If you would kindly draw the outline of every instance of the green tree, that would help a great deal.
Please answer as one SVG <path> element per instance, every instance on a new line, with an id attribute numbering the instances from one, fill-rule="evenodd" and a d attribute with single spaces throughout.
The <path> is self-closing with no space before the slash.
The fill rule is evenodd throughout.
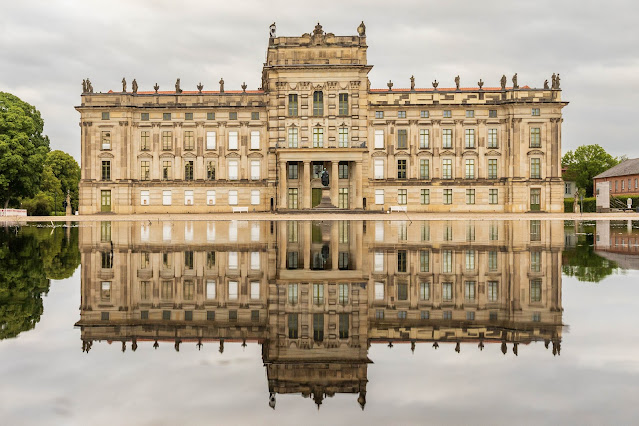
<path id="1" fill-rule="evenodd" d="M 580 281 L 597 283 L 612 274 L 617 268 L 617 264 L 602 257 L 596 254 L 594 250 L 594 234 L 588 234 L 586 235 L 580 235 L 574 248 L 563 251 L 562 260 L 562 272 L 567 276 L 575 277 Z"/>
<path id="2" fill-rule="evenodd" d="M 0 92 L 0 201 L 6 209 L 12 200 L 17 206 L 19 199 L 33 196 L 38 192 L 44 162 L 46 155 L 49 150 L 49 138 L 42 134 L 44 123 L 38 110 L 31 105 L 8 93 Z"/>
<path id="3" fill-rule="evenodd" d="M 78 164 L 72 156 L 62 151 L 56 150 L 47 154 L 43 168 L 41 190 L 49 195 L 57 201 L 56 210 L 63 211 L 62 203 L 66 198 L 67 191 L 69 191 L 73 208 L 77 211 L 78 205 L 78 191 L 80 176 L 80 168 Z"/>
<path id="4" fill-rule="evenodd" d="M 593 177 L 614 166 L 619 163 L 619 159 L 610 155 L 600 146 L 596 145 L 584 145 L 579 147 L 574 151 L 569 151 L 562 157 L 562 164 L 568 168 L 564 174 L 564 179 L 570 181 L 575 181 L 578 188 L 582 188 L 586 190 L 586 197 L 593 197 Z"/>

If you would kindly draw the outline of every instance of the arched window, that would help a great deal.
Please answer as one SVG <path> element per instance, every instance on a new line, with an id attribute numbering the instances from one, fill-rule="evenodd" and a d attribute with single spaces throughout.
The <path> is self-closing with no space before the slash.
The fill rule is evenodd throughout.
<path id="1" fill-rule="evenodd" d="M 315 91 L 313 94 L 313 116 L 323 116 L 323 92 L 319 91 Z"/>

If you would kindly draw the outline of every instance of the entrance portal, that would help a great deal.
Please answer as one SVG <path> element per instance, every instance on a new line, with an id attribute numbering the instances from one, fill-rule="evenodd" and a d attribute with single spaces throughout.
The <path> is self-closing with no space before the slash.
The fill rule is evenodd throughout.
<path id="1" fill-rule="evenodd" d="M 322 189 L 320 188 L 313 188 L 312 191 L 312 206 L 313 208 L 320 204 L 322 197 Z"/>

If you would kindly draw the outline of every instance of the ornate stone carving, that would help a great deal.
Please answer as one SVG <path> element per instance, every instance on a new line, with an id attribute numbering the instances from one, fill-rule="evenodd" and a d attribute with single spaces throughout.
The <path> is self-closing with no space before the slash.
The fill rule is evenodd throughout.
<path id="1" fill-rule="evenodd" d="M 477 83 L 480 90 L 483 90 L 483 87 L 484 83 L 482 79 L 480 79 L 478 83 Z"/>
<path id="2" fill-rule="evenodd" d="M 504 90 L 506 89 L 506 85 L 507 79 L 505 75 L 502 75 L 500 82 L 501 86 L 501 89 Z"/>
<path id="3" fill-rule="evenodd" d="M 549 89 L 549 84 L 547 78 L 544 82 L 544 89 Z"/>
<path id="4" fill-rule="evenodd" d="M 87 88 L 86 79 L 83 79 L 82 84 L 82 93 L 87 93 Z"/>
<path id="5" fill-rule="evenodd" d="M 433 125 L 439 125 L 441 124 L 441 120 L 437 119 L 435 120 L 433 120 L 431 121 Z"/>
<path id="6" fill-rule="evenodd" d="M 203 88 L 203 86 L 201 82 L 197 85 L 198 93 L 200 93 L 201 95 Z"/>
<path id="7" fill-rule="evenodd" d="M 454 80 L 455 81 L 456 89 L 459 90 L 460 90 L 460 77 L 461 76 L 457 75 Z"/>
<path id="8" fill-rule="evenodd" d="M 87 93 L 93 93 L 93 88 L 92 83 L 91 83 L 89 78 L 87 78 L 86 81 L 86 89 Z"/>
<path id="9" fill-rule="evenodd" d="M 517 73 L 515 73 L 512 78 L 513 85 L 513 89 L 519 89 L 518 80 L 518 78 Z"/>
<path id="10" fill-rule="evenodd" d="M 155 85 L 153 87 L 155 91 L 155 94 L 157 94 L 159 89 L 159 86 L 156 82 Z"/>
<path id="11" fill-rule="evenodd" d="M 555 84 L 555 89 L 558 90 L 560 89 L 560 79 L 559 72 L 556 77 Z"/>
<path id="12" fill-rule="evenodd" d="M 320 23 L 318 22 L 314 29 L 313 34 L 314 36 L 323 35 L 324 33 L 323 29 Z"/>
<path id="13" fill-rule="evenodd" d="M 555 73 L 553 73 L 551 77 L 552 85 L 552 89 L 555 89 L 556 87 L 556 81 L 557 77 Z"/>
<path id="14" fill-rule="evenodd" d="M 411 91 L 414 91 L 415 89 L 415 79 L 413 75 L 411 75 L 410 80 L 411 83 L 410 84 Z"/>
<path id="15" fill-rule="evenodd" d="M 361 37 L 365 37 L 366 35 L 366 27 L 363 20 L 357 28 L 358 35 Z"/>
<path id="16" fill-rule="evenodd" d="M 243 84 L 241 86 L 243 93 L 246 93 L 246 90 L 247 86 L 245 82 L 243 82 Z"/>
<path id="17" fill-rule="evenodd" d="M 137 94 L 138 89 L 138 85 L 136 79 L 133 79 L 132 84 L 132 92 L 135 94 Z"/>
<path id="18" fill-rule="evenodd" d="M 224 93 L 224 81 L 222 77 L 219 82 L 220 86 L 220 93 Z"/>
<path id="19" fill-rule="evenodd" d="M 437 81 L 438 80 L 434 80 L 432 83 L 433 88 L 434 88 L 436 91 L 439 84 Z"/>
<path id="20" fill-rule="evenodd" d="M 271 38 L 275 38 L 276 36 L 276 25 L 274 21 L 269 27 L 269 37 Z"/>
<path id="21" fill-rule="evenodd" d="M 454 121 L 455 125 L 462 125 L 464 121 L 463 119 L 455 119 Z"/>
<path id="22" fill-rule="evenodd" d="M 392 91 L 393 84 L 391 80 L 389 80 L 388 84 L 387 82 L 388 90 L 391 91 Z"/>
<path id="23" fill-rule="evenodd" d="M 338 86 L 338 82 L 336 81 L 328 81 L 326 84 L 326 85 L 328 88 L 329 89 L 336 89 Z"/>
<path id="24" fill-rule="evenodd" d="M 175 93 L 178 94 L 182 93 L 182 89 L 180 87 L 180 79 L 179 77 L 176 81 L 175 86 Z"/>
<path id="25" fill-rule="evenodd" d="M 487 121 L 486 119 L 479 119 L 478 118 L 477 123 L 481 125 L 485 125 Z"/>
<path id="26" fill-rule="evenodd" d="M 122 92 L 125 93 L 126 93 L 126 87 L 127 85 L 126 80 L 123 76 L 122 83 Z"/>

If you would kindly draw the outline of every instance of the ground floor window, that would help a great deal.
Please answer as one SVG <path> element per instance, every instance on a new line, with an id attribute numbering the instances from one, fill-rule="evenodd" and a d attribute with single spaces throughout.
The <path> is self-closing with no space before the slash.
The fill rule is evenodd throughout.
<path id="1" fill-rule="evenodd" d="M 467 189 L 466 192 L 466 204 L 475 204 L 475 189 Z"/>
<path id="2" fill-rule="evenodd" d="M 104 212 L 110 212 L 111 210 L 111 191 L 109 190 L 102 190 L 101 193 L 101 211 Z"/>
<path id="3" fill-rule="evenodd" d="M 421 204 L 424 205 L 430 204 L 430 193 L 429 189 L 421 189 L 420 200 L 421 200 Z"/>
<path id="4" fill-rule="evenodd" d="M 444 189 L 443 192 L 443 204 L 447 204 L 448 205 L 452 204 L 452 189 Z"/>
<path id="5" fill-rule="evenodd" d="M 382 189 L 376 189 L 375 192 L 375 204 L 379 205 L 383 205 L 384 203 L 384 190 Z"/>
<path id="6" fill-rule="evenodd" d="M 171 205 L 172 201 L 172 194 L 170 190 L 166 190 L 164 191 L 163 192 L 163 205 Z"/>
<path id="7" fill-rule="evenodd" d="M 298 188 L 289 188 L 288 191 L 288 208 L 291 209 L 297 209 L 298 207 Z"/>
<path id="8" fill-rule="evenodd" d="M 339 188 L 338 201 L 338 207 L 341 208 L 345 209 L 349 208 L 348 188 Z"/>
<path id="9" fill-rule="evenodd" d="M 228 204 L 231 205 L 237 205 L 238 203 L 238 191 L 236 190 L 230 190 L 228 194 Z"/>
<path id="10" fill-rule="evenodd" d="M 489 204 L 498 204 L 498 190 L 496 189 L 489 189 Z"/>
<path id="11" fill-rule="evenodd" d="M 260 191 L 258 190 L 252 190 L 251 193 L 251 204 L 254 205 L 259 205 L 260 203 Z"/>
<path id="12" fill-rule="evenodd" d="M 397 201 L 399 205 L 406 205 L 407 203 L 407 189 L 398 189 L 398 192 Z"/>

